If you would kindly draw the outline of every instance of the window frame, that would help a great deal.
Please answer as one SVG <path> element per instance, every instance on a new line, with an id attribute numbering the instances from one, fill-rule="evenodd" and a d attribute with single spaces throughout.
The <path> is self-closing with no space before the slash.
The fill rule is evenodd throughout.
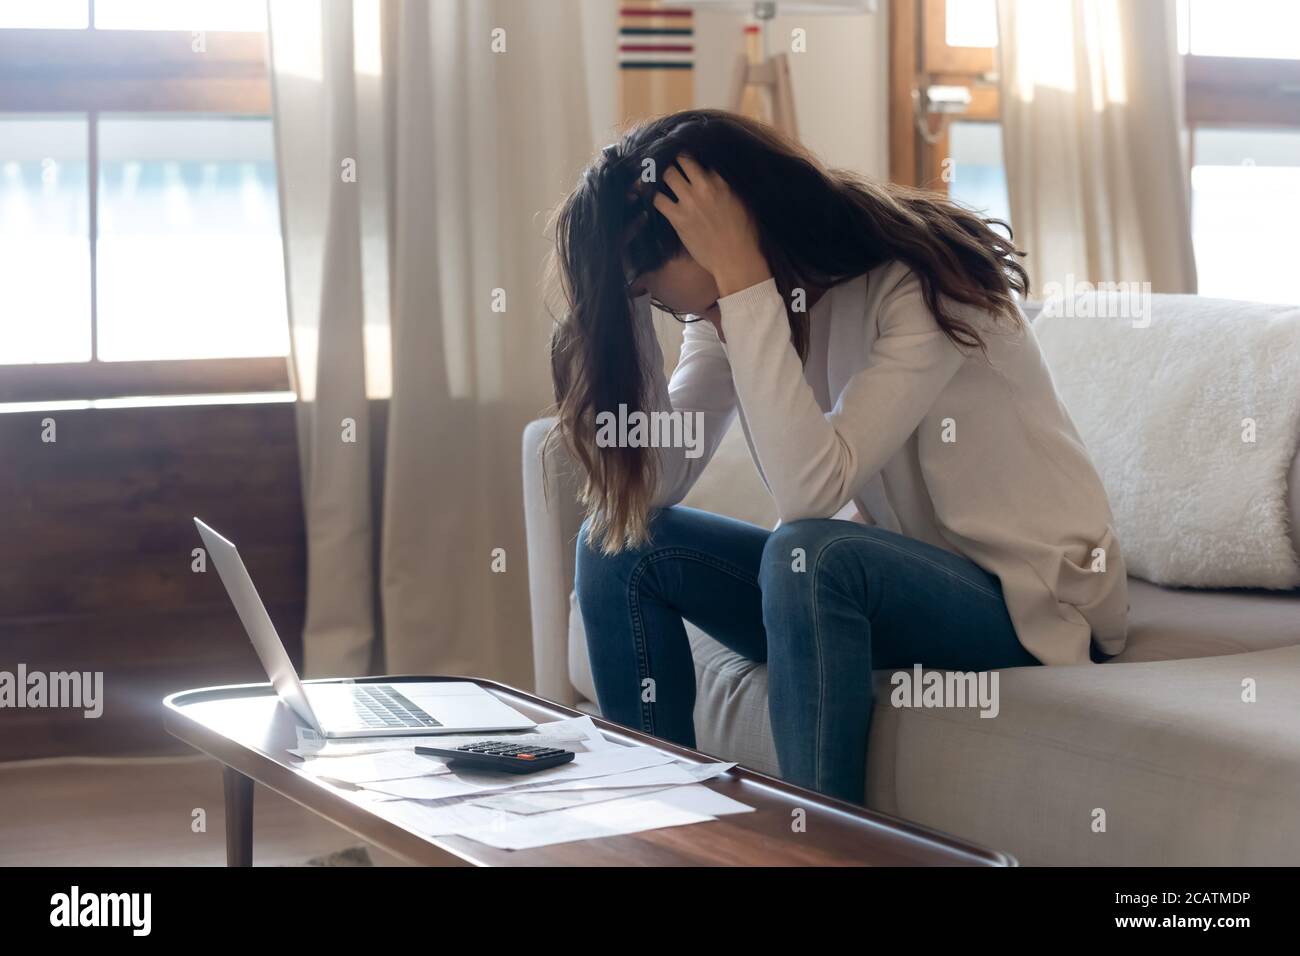
<path id="1" fill-rule="evenodd" d="M 922 0 L 922 39 L 923 61 L 930 72 L 979 76 L 996 72 L 996 61 L 995 48 L 949 46 L 946 41 L 947 0 Z"/>
<path id="2" fill-rule="evenodd" d="M 1204 56 L 1184 54 L 1185 96 L 1185 119 L 1189 129 L 1201 124 L 1210 125 L 1300 127 L 1300 59 L 1284 60 L 1261 58 Z"/>
<path id="3" fill-rule="evenodd" d="M 271 99 L 266 33 L 262 32 L 109 30 L 94 28 L 93 0 L 89 0 L 90 26 L 83 29 L 0 28 L 0 113 L 71 114 L 86 118 L 91 286 L 91 359 L 82 363 L 0 364 L 0 402 L 33 402 L 161 395 L 286 391 L 292 387 L 286 356 L 108 362 L 97 357 L 98 121 L 101 112 L 201 114 L 270 117 Z M 201 33 L 205 51 L 195 52 L 192 45 Z"/>
<path id="4" fill-rule="evenodd" d="M 966 120 L 999 122 L 1000 110 L 996 85 L 996 49 L 952 47 L 946 45 L 946 0 L 890 0 L 890 176 L 894 182 L 948 192 L 941 173 L 950 149 L 946 126 L 932 145 L 920 138 L 914 122 L 913 91 L 930 84 L 966 85 L 972 92 L 971 108 L 960 116 Z M 1190 134 L 1200 125 L 1300 129 L 1300 60 L 1209 56 L 1184 53 L 1184 120 Z M 1187 175 L 1194 159 L 1189 148 Z"/>
<path id="5" fill-rule="evenodd" d="M 948 185 L 944 178 L 944 161 L 949 155 L 949 137 L 946 123 L 941 126 L 934 143 L 925 143 L 918 131 L 913 93 L 931 85 L 964 86 L 972 93 L 970 107 L 959 116 L 966 121 L 998 122 L 1000 117 L 999 91 L 996 82 L 996 57 L 994 48 L 949 46 L 946 42 L 947 0 L 891 0 L 890 15 L 892 67 L 890 73 L 891 152 L 890 173 L 893 182 L 924 187 L 947 195 Z M 899 135 L 908 137 L 902 144 L 895 139 Z"/>

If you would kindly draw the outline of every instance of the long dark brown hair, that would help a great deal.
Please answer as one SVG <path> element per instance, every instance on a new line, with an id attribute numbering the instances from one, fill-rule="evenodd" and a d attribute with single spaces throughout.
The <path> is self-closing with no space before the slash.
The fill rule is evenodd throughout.
<path id="1" fill-rule="evenodd" d="M 634 327 L 628 278 L 656 270 L 685 250 L 673 227 L 650 203 L 663 172 L 684 152 L 720 176 L 754 216 L 761 248 L 788 309 L 792 345 L 806 359 L 809 335 L 807 311 L 791 309 L 795 290 L 825 289 L 893 260 L 913 268 L 937 325 L 960 347 L 983 348 L 981 330 L 953 312 L 953 303 L 974 307 L 996 320 L 1020 321 L 1016 297 L 1028 293 L 1028 279 L 1005 223 L 984 219 L 939 195 L 907 187 L 872 182 L 847 171 L 825 169 L 806 151 L 763 124 L 725 111 L 691 109 L 636 125 L 586 167 L 577 186 L 556 212 L 554 269 L 562 299 L 552 341 L 552 368 L 558 420 L 547 441 L 560 435 L 585 473 L 580 496 L 590 518 L 588 542 L 609 553 L 644 543 L 657 476 L 655 448 L 596 446 L 596 416 L 600 411 L 645 410 L 652 369 L 646 369 Z M 655 181 L 649 189 L 639 188 L 647 168 Z M 990 226 L 1006 228 L 1005 237 Z"/>

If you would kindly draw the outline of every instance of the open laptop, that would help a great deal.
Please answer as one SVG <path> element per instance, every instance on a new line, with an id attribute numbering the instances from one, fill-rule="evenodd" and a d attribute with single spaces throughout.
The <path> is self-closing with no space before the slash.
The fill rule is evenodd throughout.
<path id="1" fill-rule="evenodd" d="M 195 516 L 195 525 L 279 698 L 301 719 L 326 738 L 475 733 L 533 729 L 535 724 L 478 685 L 463 681 L 400 683 L 302 683 L 251 580 L 234 544 Z"/>

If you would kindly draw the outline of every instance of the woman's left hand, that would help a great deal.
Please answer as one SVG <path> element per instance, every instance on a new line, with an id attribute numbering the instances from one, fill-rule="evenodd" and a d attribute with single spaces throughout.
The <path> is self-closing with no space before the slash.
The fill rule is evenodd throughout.
<path id="1" fill-rule="evenodd" d="M 771 277 L 770 268 L 759 247 L 757 230 L 751 213 L 719 175 L 705 170 L 690 156 L 680 155 L 663 176 L 663 183 L 678 197 L 676 202 L 663 192 L 657 192 L 653 200 L 655 208 L 669 220 L 691 257 L 714 277 L 720 298 L 762 282 Z"/>

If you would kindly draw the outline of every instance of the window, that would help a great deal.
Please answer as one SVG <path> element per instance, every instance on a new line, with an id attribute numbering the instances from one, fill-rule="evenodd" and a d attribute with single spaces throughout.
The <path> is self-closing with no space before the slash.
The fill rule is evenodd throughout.
<path id="1" fill-rule="evenodd" d="M 276 391 L 288 388 L 288 334 L 265 45 L 265 0 L 0 0 L 0 402 L 93 399 L 135 395 Z"/>
<path id="2" fill-rule="evenodd" d="M 991 48 L 997 46 L 997 28 L 995 0 L 947 0 L 942 23 L 945 45 L 954 48 Z"/>
<path id="3" fill-rule="evenodd" d="M 1300 59 L 1300 5 L 1292 0 L 1179 0 L 1180 53 L 1215 57 Z"/>
<path id="4" fill-rule="evenodd" d="M 1185 54 L 1187 120 L 1190 134 L 1191 202 L 1199 293 L 1210 296 L 1300 304 L 1300 277 L 1294 267 L 1295 242 L 1289 227 L 1300 210 L 1300 5 L 1291 0 L 1184 0 L 1180 4 L 1180 45 Z"/>
<path id="5" fill-rule="evenodd" d="M 1300 211 L 1300 3 L 1295 0 L 1178 0 L 1179 42 L 1184 58 L 1193 236 L 1202 295 L 1300 303 L 1300 276 L 1293 267 L 1295 242 L 1288 234 Z M 997 219 L 1008 215 L 995 74 L 996 12 L 994 0 L 895 0 L 891 7 L 891 178 L 944 191 L 954 199 Z M 965 92 L 965 103 L 954 102 L 952 91 Z"/>
<path id="6" fill-rule="evenodd" d="M 1194 162 L 1191 173 L 1193 230 L 1200 294 L 1215 297 L 1300 304 L 1300 289 L 1296 281 L 1295 223 L 1300 220 L 1300 130 L 1275 130 L 1199 126 L 1193 139 Z"/>
<path id="7" fill-rule="evenodd" d="M 895 0 L 890 9 L 891 53 L 891 179 L 950 193 L 953 197 L 976 208 L 1001 208 L 1006 202 L 986 193 L 1000 173 L 989 166 L 992 145 L 1000 154 L 1000 132 L 996 129 L 999 112 L 995 67 L 996 21 L 994 0 Z"/>
<path id="8" fill-rule="evenodd" d="M 89 24 L 89 5 L 87 0 L 42 0 L 35 2 L 28 0 L 0 0 L 0 28 L 73 29 L 85 29 Z"/>
<path id="9" fill-rule="evenodd" d="M 83 362 L 91 359 L 89 209 L 86 119 L 80 116 L 0 115 L 0 344 L 5 362 Z"/>
<path id="10" fill-rule="evenodd" d="M 995 122 L 976 122 L 958 120 L 951 123 L 948 130 L 948 149 L 951 162 L 948 184 L 950 198 L 993 219 L 1010 222 L 1009 200 L 1002 151 L 1001 125 Z"/>
<path id="11" fill-rule="evenodd" d="M 945 98 L 923 99 L 927 132 L 938 122 L 940 133 L 926 136 L 929 158 L 923 169 L 929 176 L 928 186 L 947 190 L 950 198 L 989 217 L 1010 223 L 1009 200 L 1002 156 L 995 55 L 997 40 L 996 0 L 926 0 L 922 5 L 924 72 L 932 89 L 964 90 L 970 101 L 945 114 Z M 940 172 L 936 180 L 936 163 Z"/>
<path id="12" fill-rule="evenodd" d="M 288 354 L 282 249 L 280 245 L 271 122 L 265 118 L 185 117 L 102 114 L 99 121 L 99 202 L 97 324 L 99 357 L 105 361 L 221 358 Z"/>
<path id="13" fill-rule="evenodd" d="M 266 0 L 94 0 L 95 27 L 101 29 L 199 31 L 240 31 L 263 32 L 266 27 Z"/>

